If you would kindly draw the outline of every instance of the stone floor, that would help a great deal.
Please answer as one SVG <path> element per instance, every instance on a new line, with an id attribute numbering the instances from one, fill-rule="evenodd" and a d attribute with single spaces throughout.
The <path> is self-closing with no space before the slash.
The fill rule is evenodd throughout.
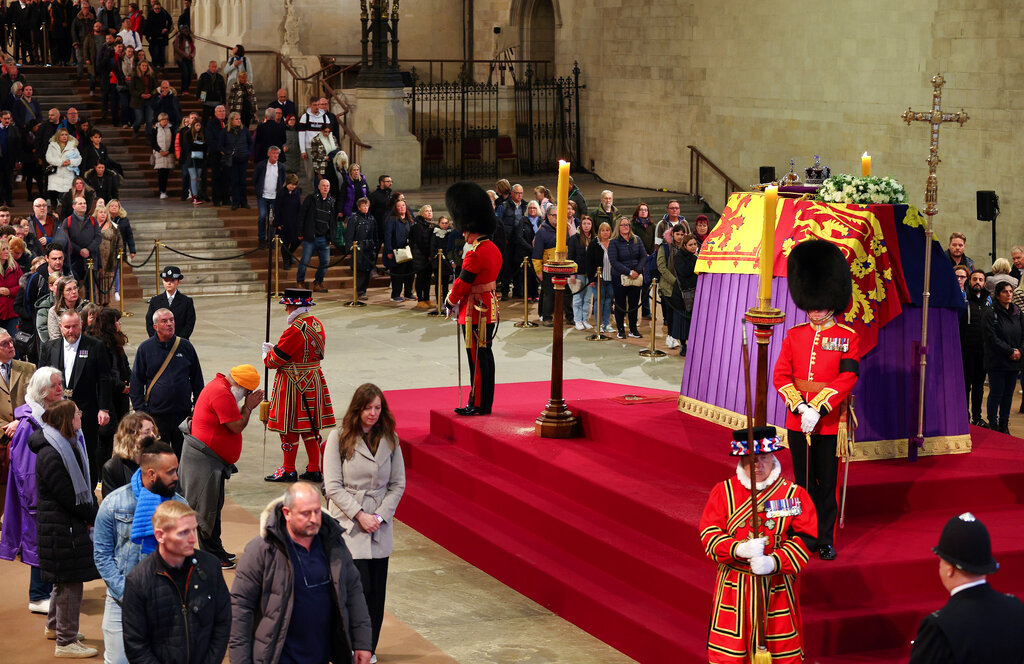
<path id="1" fill-rule="evenodd" d="M 465 562 L 399 522 L 389 578 L 388 612 L 462 664 L 507 663 L 574 663 L 616 664 L 632 660 Z M 323 365 L 336 409 L 343 409 L 356 386 L 369 380 L 387 389 L 457 385 L 455 326 L 441 318 L 430 318 L 406 305 L 393 305 L 378 293 L 364 309 L 343 308 L 341 293 L 322 295 L 315 310 L 328 329 L 327 356 Z M 201 359 L 206 380 L 240 362 L 260 365 L 260 350 L 265 331 L 266 298 L 261 295 L 195 298 L 199 323 L 192 339 Z M 676 353 L 656 360 L 639 357 L 640 345 L 616 341 L 588 342 L 573 328 L 565 337 L 565 377 L 592 379 L 665 389 L 679 389 L 683 361 Z M 521 317 L 521 304 L 504 308 L 507 322 L 500 327 L 495 352 L 499 381 L 508 382 L 543 379 L 549 375 L 552 332 L 550 328 L 516 329 L 510 324 Z M 280 461 L 280 451 L 273 435 L 263 436 L 263 429 L 249 425 L 239 472 L 228 484 L 228 497 L 254 516 L 280 492 L 280 486 L 261 481 Z M 135 315 L 124 320 L 124 329 L 134 344 L 144 338 L 144 302 L 126 306 Z M 276 339 L 284 325 L 284 308 L 274 303 L 270 338 Z M 538 411 L 544 406 L 544 395 L 538 395 Z M 382 649 L 389 639 L 384 631 Z"/>

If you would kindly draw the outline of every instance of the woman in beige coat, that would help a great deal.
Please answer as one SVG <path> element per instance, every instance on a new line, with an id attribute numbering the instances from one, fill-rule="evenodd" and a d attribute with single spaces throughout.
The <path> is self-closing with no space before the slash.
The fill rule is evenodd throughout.
<path id="1" fill-rule="evenodd" d="M 393 546 L 393 517 L 405 488 L 405 470 L 401 450 L 395 430 L 395 421 L 382 392 L 376 385 L 368 383 L 357 388 L 339 428 L 333 429 L 328 438 L 324 452 L 323 469 L 329 514 L 338 520 L 344 530 L 343 537 L 359 571 L 372 626 L 372 648 L 375 653 L 383 620 L 388 562 Z"/>

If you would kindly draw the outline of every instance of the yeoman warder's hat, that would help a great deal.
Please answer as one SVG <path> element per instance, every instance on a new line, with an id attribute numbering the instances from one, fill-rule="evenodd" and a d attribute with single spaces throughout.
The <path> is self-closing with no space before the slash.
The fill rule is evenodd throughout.
<path id="1" fill-rule="evenodd" d="M 460 181 L 450 186 L 446 192 L 445 197 L 446 206 L 451 215 L 455 228 L 463 233 L 475 233 L 483 235 L 490 235 L 494 233 L 497 221 L 493 205 L 487 192 L 474 182 Z"/>
<path id="2" fill-rule="evenodd" d="M 944 527 L 937 546 L 932 549 L 935 554 L 955 567 L 971 574 L 980 575 L 992 574 L 999 569 L 999 564 L 992 555 L 990 538 L 986 527 L 970 511 L 950 519 Z"/>
<path id="3" fill-rule="evenodd" d="M 311 289 L 290 288 L 286 288 L 279 304 L 301 306 L 315 306 Z"/>
<path id="4" fill-rule="evenodd" d="M 753 427 L 753 449 L 755 455 L 773 453 L 783 449 L 775 427 L 769 426 Z M 733 431 L 732 437 L 730 456 L 749 456 L 748 439 L 748 430 L 744 428 Z"/>
<path id="5" fill-rule="evenodd" d="M 166 280 L 182 280 L 183 276 L 180 270 L 177 266 L 167 266 L 160 272 L 160 278 Z"/>
<path id="6" fill-rule="evenodd" d="M 831 243 L 824 240 L 809 240 L 798 243 L 791 251 L 787 261 L 788 284 L 791 296 L 797 307 L 804 311 L 821 310 L 829 310 L 837 313 L 844 312 L 849 305 L 852 295 L 852 280 L 849 265 L 839 249 Z"/>

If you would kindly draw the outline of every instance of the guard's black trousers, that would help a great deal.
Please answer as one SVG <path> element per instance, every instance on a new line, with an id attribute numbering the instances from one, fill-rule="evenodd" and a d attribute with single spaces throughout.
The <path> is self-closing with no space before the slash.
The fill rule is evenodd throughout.
<path id="1" fill-rule="evenodd" d="M 495 380 L 495 365 L 491 344 L 496 331 L 496 324 L 491 323 L 486 326 L 485 338 L 479 340 L 476 345 L 470 344 L 466 349 L 470 370 L 471 390 L 468 405 L 478 407 L 482 413 L 487 414 L 491 412 L 494 398 Z M 466 324 L 460 326 L 463 339 L 466 339 Z M 477 324 L 470 333 L 478 332 L 480 328 Z"/>
<path id="2" fill-rule="evenodd" d="M 788 439 L 796 483 L 807 490 L 813 501 L 817 512 L 818 522 L 818 533 L 817 546 L 821 547 L 833 544 L 838 508 L 836 492 L 838 475 L 837 436 L 812 434 L 811 440 L 810 458 L 808 462 L 807 438 L 802 431 L 788 430 Z"/>

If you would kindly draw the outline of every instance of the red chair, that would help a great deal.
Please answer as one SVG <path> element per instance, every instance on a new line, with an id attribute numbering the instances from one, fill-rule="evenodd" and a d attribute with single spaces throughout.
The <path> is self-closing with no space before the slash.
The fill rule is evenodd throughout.
<path id="1" fill-rule="evenodd" d="M 472 161 L 483 161 L 483 151 L 482 140 L 478 137 L 466 137 L 463 142 L 461 154 L 463 164 Z"/>
<path id="2" fill-rule="evenodd" d="M 425 148 L 424 162 L 442 162 L 445 156 L 444 143 L 441 137 L 435 136 L 430 136 L 426 139 Z"/>
<path id="3" fill-rule="evenodd" d="M 498 168 L 500 170 L 502 161 L 510 160 L 515 162 L 516 169 L 515 174 L 520 175 L 520 163 L 519 158 L 515 150 L 514 143 L 511 137 L 506 135 L 499 135 L 497 138 L 496 148 Z"/>

